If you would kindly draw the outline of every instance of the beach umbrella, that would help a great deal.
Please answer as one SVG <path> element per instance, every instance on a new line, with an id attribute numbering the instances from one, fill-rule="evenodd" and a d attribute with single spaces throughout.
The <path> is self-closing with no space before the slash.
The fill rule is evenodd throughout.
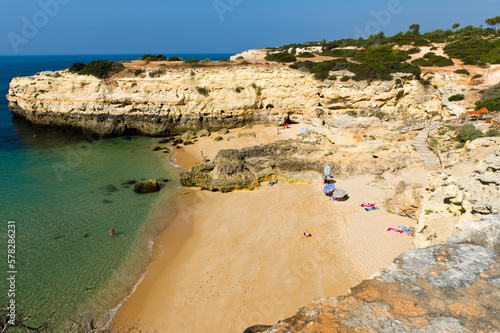
<path id="1" fill-rule="evenodd" d="M 303 133 L 307 132 L 310 130 L 306 127 L 304 127 L 300 129 L 300 132 Z"/>
<path id="2" fill-rule="evenodd" d="M 324 181 L 331 179 L 335 178 L 334 177 L 330 175 L 324 175 L 323 180 L 326 180 Z"/>
<path id="3" fill-rule="evenodd" d="M 325 185 L 325 186 L 323 190 L 324 193 L 329 193 L 335 190 L 335 185 L 333 184 L 329 184 Z"/>
<path id="4" fill-rule="evenodd" d="M 290 126 L 290 124 L 288 123 L 284 123 L 283 127 L 284 126 Z"/>
<path id="5" fill-rule="evenodd" d="M 339 188 L 335 188 L 331 196 L 336 199 L 339 199 L 345 197 L 347 193 L 346 192 L 345 190 Z"/>

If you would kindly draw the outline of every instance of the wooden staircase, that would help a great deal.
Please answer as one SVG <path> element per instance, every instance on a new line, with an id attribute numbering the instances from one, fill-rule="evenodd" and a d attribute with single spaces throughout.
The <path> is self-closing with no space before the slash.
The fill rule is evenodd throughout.
<path id="1" fill-rule="evenodd" d="M 428 128 L 425 128 L 419 132 L 419 133 L 414 139 L 412 145 L 416 148 L 417 152 L 421 154 L 424 160 L 424 168 L 427 170 L 436 170 L 441 169 L 442 165 L 441 166 L 441 161 L 437 152 L 432 151 L 429 145 L 428 136 L 431 130 L 436 127 L 440 126 L 440 123 L 431 123 Z"/>

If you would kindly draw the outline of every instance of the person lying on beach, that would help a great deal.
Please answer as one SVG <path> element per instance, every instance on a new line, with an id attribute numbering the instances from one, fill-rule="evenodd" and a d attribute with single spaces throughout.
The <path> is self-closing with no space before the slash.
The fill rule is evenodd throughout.
<path id="1" fill-rule="evenodd" d="M 304 232 L 304 236 L 307 237 L 312 237 L 312 235 L 310 233 L 306 232 Z"/>

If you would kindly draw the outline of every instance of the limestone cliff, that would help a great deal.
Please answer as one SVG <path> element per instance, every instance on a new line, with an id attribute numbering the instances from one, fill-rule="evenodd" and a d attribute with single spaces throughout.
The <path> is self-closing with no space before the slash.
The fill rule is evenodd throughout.
<path id="1" fill-rule="evenodd" d="M 445 242 L 456 228 L 471 220 L 479 220 L 485 215 L 498 212 L 500 208 L 500 147 L 500 138 L 481 138 L 467 144 L 464 148 L 464 157 L 469 159 L 471 154 L 477 158 L 486 151 L 491 151 L 477 165 L 473 171 L 462 177 L 453 174 L 453 170 L 440 170 L 430 174 L 428 187 L 420 206 L 419 216 L 414 241 L 415 247 L 425 247 Z"/>
<path id="2" fill-rule="evenodd" d="M 442 111 L 442 93 L 431 86 L 424 86 L 416 80 L 405 78 L 401 80 L 362 82 L 321 81 L 315 80 L 312 75 L 280 65 L 257 64 L 245 66 L 221 66 L 213 68 L 181 67 L 165 68 L 158 72 L 150 71 L 139 77 L 134 77 L 132 64 L 125 63 L 125 70 L 104 81 L 91 76 L 76 75 L 67 71 L 45 72 L 29 77 L 17 77 L 12 80 L 7 98 L 12 113 L 39 125 L 75 127 L 95 132 L 104 136 L 136 133 L 153 136 L 176 134 L 187 130 L 212 129 L 241 126 L 246 123 L 279 123 L 285 121 L 303 121 L 321 124 L 329 121 L 332 116 L 344 113 L 348 110 L 379 110 L 405 118 L 410 114 L 422 115 L 426 111 Z M 456 81 L 450 76 L 445 84 L 452 84 Z"/>
<path id="3" fill-rule="evenodd" d="M 317 299 L 307 306 L 299 310 L 295 316 L 281 321 L 274 327 L 257 326 L 250 328 L 244 332 L 293 333 L 388 332 L 419 332 L 423 333 L 460 332 L 499 332 L 500 328 L 498 296 L 500 292 L 500 215 L 490 215 L 479 222 L 468 222 L 455 232 L 447 243 L 423 249 L 408 250 L 395 259 L 392 266 L 370 279 L 353 288 L 348 296 Z"/>

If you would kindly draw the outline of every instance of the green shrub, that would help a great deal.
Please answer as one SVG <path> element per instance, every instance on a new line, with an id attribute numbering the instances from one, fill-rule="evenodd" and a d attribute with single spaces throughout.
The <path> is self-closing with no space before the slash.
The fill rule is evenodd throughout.
<path id="1" fill-rule="evenodd" d="M 156 70 L 149 72 L 148 76 L 152 78 L 160 76 L 165 73 L 165 71 L 160 69 L 157 70 Z"/>
<path id="2" fill-rule="evenodd" d="M 220 62 L 227 62 L 230 60 L 223 58 L 218 61 Z"/>
<path id="3" fill-rule="evenodd" d="M 464 69 L 460 69 L 453 71 L 458 74 L 462 74 L 470 76 L 470 72 L 468 70 Z"/>
<path id="4" fill-rule="evenodd" d="M 500 83 L 499 83 L 488 88 L 485 92 L 481 99 L 481 100 L 476 102 L 476 109 L 481 109 L 479 108 L 485 107 L 490 111 L 500 111 Z"/>
<path id="5" fill-rule="evenodd" d="M 134 71 L 134 75 L 137 76 L 143 73 L 143 70 L 141 69 L 137 69 Z"/>
<path id="6" fill-rule="evenodd" d="M 467 65 L 481 65 L 486 63 L 495 64 L 500 63 L 500 40 L 490 40 L 478 37 L 466 37 L 446 46 L 444 49 L 445 53 L 452 58 L 457 58 L 462 60 Z"/>
<path id="7" fill-rule="evenodd" d="M 483 134 L 480 130 L 476 129 L 474 125 L 470 124 L 467 124 L 461 127 L 460 127 L 457 134 L 457 138 L 459 142 L 473 141 L 474 140 L 483 136 Z"/>
<path id="8" fill-rule="evenodd" d="M 208 96 L 209 94 L 208 89 L 205 87 L 198 87 L 197 85 L 196 89 L 198 93 L 204 96 Z"/>
<path id="9" fill-rule="evenodd" d="M 472 79 L 478 79 L 483 77 L 483 75 L 479 74 L 477 74 L 473 76 Z"/>
<path id="10" fill-rule="evenodd" d="M 360 50 L 352 49 L 337 49 L 333 48 L 335 49 L 326 50 L 320 55 L 324 56 L 337 57 L 347 58 L 351 58 L 355 56 L 361 52 Z"/>
<path id="11" fill-rule="evenodd" d="M 172 62 L 177 61 L 183 61 L 183 59 L 179 57 L 175 56 L 173 57 L 171 57 L 166 60 Z"/>
<path id="12" fill-rule="evenodd" d="M 94 76 L 98 78 L 104 78 L 114 73 L 121 71 L 124 67 L 122 63 L 116 61 L 102 60 L 94 60 L 88 64 L 81 70 L 77 73 L 80 75 L 90 75 Z"/>
<path id="13" fill-rule="evenodd" d="M 240 86 L 238 86 L 235 88 L 235 92 L 237 93 L 241 93 L 245 88 Z"/>
<path id="14" fill-rule="evenodd" d="M 441 130 L 437 133 L 441 136 L 447 133 L 447 130 L 445 129 L 443 129 Z"/>
<path id="15" fill-rule="evenodd" d="M 188 64 L 195 64 L 201 61 L 198 59 L 192 58 L 194 59 L 185 60 L 184 62 Z"/>
<path id="16" fill-rule="evenodd" d="M 340 80 L 341 82 L 345 82 L 349 80 L 351 78 L 348 76 L 343 76 Z"/>
<path id="17" fill-rule="evenodd" d="M 421 50 L 421 49 L 417 47 L 413 47 L 411 48 L 407 51 L 409 55 L 410 54 L 415 54 L 420 52 Z"/>
<path id="18" fill-rule="evenodd" d="M 413 44 L 415 46 L 429 46 L 430 44 L 430 42 L 428 40 L 424 39 L 420 39 L 416 40 Z"/>
<path id="19" fill-rule="evenodd" d="M 295 56 L 287 52 L 279 52 L 281 53 L 276 53 L 267 55 L 265 58 L 265 60 L 269 61 L 273 61 L 277 62 L 286 63 L 294 62 L 297 60 Z"/>
<path id="20" fill-rule="evenodd" d="M 486 137 L 495 137 L 500 136 L 500 131 L 498 129 L 494 128 L 490 128 L 485 134 Z"/>
<path id="21" fill-rule="evenodd" d="M 432 148 L 436 148 L 438 144 L 438 140 L 435 137 L 429 136 L 429 143 Z"/>
<path id="22" fill-rule="evenodd" d="M 246 60 L 244 60 L 239 63 L 242 65 L 248 65 L 252 63 Z"/>
<path id="23" fill-rule="evenodd" d="M 431 79 L 433 78 L 426 78 L 428 79 L 420 78 L 419 81 L 423 86 L 427 86 L 431 85 Z"/>
<path id="24" fill-rule="evenodd" d="M 149 61 L 166 61 L 167 59 L 166 57 L 160 54 L 161 55 L 155 55 L 147 54 L 143 56 L 138 60 Z"/>
<path id="25" fill-rule="evenodd" d="M 429 52 L 423 56 L 423 58 L 416 59 L 412 61 L 412 64 L 420 66 L 433 67 L 433 66 L 442 67 L 455 65 L 451 59 L 445 57 L 439 56 L 432 52 Z"/>
<path id="26" fill-rule="evenodd" d="M 82 63 L 73 63 L 69 69 L 69 71 L 72 73 L 76 73 L 80 72 L 84 67 L 85 69 L 86 64 Z"/>
<path id="27" fill-rule="evenodd" d="M 454 95 L 448 98 L 449 101 L 451 102 L 460 101 L 464 100 L 464 95 L 462 94 L 457 94 L 455 95 Z"/>
<path id="28" fill-rule="evenodd" d="M 302 52 L 304 53 L 297 54 L 296 57 L 301 58 L 314 58 L 315 56 L 315 55 L 309 52 Z"/>
<path id="29" fill-rule="evenodd" d="M 500 111 L 500 97 L 496 98 L 483 101 L 478 101 L 474 104 L 476 105 L 476 110 L 478 110 L 484 107 L 490 111 Z"/>
<path id="30" fill-rule="evenodd" d="M 333 76 L 329 76 L 327 79 L 332 81 L 336 81 L 337 80 L 337 76 L 335 75 L 331 75 Z"/>

